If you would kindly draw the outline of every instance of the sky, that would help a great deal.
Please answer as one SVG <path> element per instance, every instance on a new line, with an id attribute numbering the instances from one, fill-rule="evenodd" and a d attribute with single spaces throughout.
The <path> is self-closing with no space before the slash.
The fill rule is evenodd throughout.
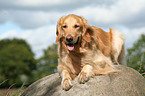
<path id="1" fill-rule="evenodd" d="M 65 16 L 69 14 L 75 14 L 83 17 L 87 20 L 90 25 L 102 28 L 106 31 L 109 31 L 109 28 L 114 28 L 120 31 L 124 34 L 125 40 L 125 44 L 126 48 L 128 48 L 132 47 L 133 43 L 139 38 L 141 34 L 145 34 L 145 0 L 0 0 L 0 40 L 7 38 L 21 38 L 26 40 L 30 45 L 32 49 L 35 54 L 35 57 L 38 58 L 42 56 L 43 54 L 43 50 L 45 49 L 52 44 L 55 43 L 56 33 L 56 29 L 57 21 L 63 16 Z"/>

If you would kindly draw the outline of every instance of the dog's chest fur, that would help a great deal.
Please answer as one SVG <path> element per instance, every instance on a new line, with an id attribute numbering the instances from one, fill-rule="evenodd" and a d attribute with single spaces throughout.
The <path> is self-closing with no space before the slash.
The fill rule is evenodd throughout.
<path id="1" fill-rule="evenodd" d="M 67 52 L 63 53 L 62 52 L 63 56 L 60 56 L 60 59 L 59 59 L 61 63 L 62 64 L 66 67 L 69 72 L 75 74 L 79 74 L 84 65 L 89 65 L 93 66 L 94 69 L 97 69 L 104 68 L 106 64 L 106 61 L 108 61 L 108 58 L 103 55 L 102 52 L 95 47 L 94 46 L 96 45 L 92 45 L 93 47 L 91 48 L 87 46 L 85 48 L 81 48 L 80 46 L 80 50 L 81 50 L 79 53 L 74 51 L 68 51 L 68 54 Z"/>

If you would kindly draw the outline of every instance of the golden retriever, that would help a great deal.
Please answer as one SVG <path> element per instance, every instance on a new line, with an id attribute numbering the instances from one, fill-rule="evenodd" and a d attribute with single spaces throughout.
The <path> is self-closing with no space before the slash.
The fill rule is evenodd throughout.
<path id="1" fill-rule="evenodd" d="M 108 74 L 116 71 L 113 65 L 112 61 L 117 63 L 121 63 L 123 59 L 124 51 L 124 41 L 121 33 L 120 32 L 110 28 L 110 32 L 106 32 L 100 28 L 94 27 L 95 26 L 90 26 L 84 18 L 73 14 L 63 17 L 61 17 L 57 25 L 57 30 L 56 34 L 57 34 L 56 42 L 59 42 L 58 51 L 59 58 L 58 71 L 59 72 L 61 77 L 62 77 L 62 86 L 64 90 L 69 90 L 72 86 L 71 80 L 73 80 L 77 75 L 79 83 L 84 83 L 89 80 L 89 78 L 95 75 Z"/>

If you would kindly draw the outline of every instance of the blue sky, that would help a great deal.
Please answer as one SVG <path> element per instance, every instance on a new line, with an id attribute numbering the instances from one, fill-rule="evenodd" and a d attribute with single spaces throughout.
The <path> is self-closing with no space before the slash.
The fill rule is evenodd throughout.
<path id="1" fill-rule="evenodd" d="M 23 30 L 17 25 L 11 22 L 5 22 L 4 24 L 0 24 L 0 33 L 1 35 L 8 31 L 12 30 L 16 30 L 20 32 Z"/>
<path id="2" fill-rule="evenodd" d="M 9 38 L 21 38 L 26 40 L 31 46 L 33 51 L 36 55 L 37 58 L 43 55 L 43 49 L 45 49 L 50 45 L 55 42 L 56 34 L 55 36 L 56 26 L 57 22 L 61 16 L 64 16 L 70 14 L 75 14 L 81 16 L 83 16 L 87 20 L 89 24 L 98 27 L 100 27 L 105 30 L 108 31 L 110 27 L 119 30 L 124 34 L 125 40 L 125 44 L 127 48 L 131 47 L 134 42 L 138 39 L 141 34 L 145 34 L 145 0 L 90 0 L 42 0 L 1 0 L 0 3 L 0 39 Z"/>

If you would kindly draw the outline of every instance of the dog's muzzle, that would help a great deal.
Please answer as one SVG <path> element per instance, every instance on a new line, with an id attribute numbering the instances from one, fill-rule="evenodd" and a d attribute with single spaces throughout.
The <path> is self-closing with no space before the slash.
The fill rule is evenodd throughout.
<path id="1" fill-rule="evenodd" d="M 79 37 L 76 42 L 73 37 L 70 35 L 65 38 L 66 44 L 67 47 L 69 51 L 73 51 L 75 47 L 75 45 L 78 43 Z"/>
<path id="2" fill-rule="evenodd" d="M 73 38 L 70 34 L 69 36 L 66 37 L 65 42 L 66 40 L 66 45 L 69 51 L 70 49 L 70 51 L 74 50 L 74 46 L 75 46 Z"/>

